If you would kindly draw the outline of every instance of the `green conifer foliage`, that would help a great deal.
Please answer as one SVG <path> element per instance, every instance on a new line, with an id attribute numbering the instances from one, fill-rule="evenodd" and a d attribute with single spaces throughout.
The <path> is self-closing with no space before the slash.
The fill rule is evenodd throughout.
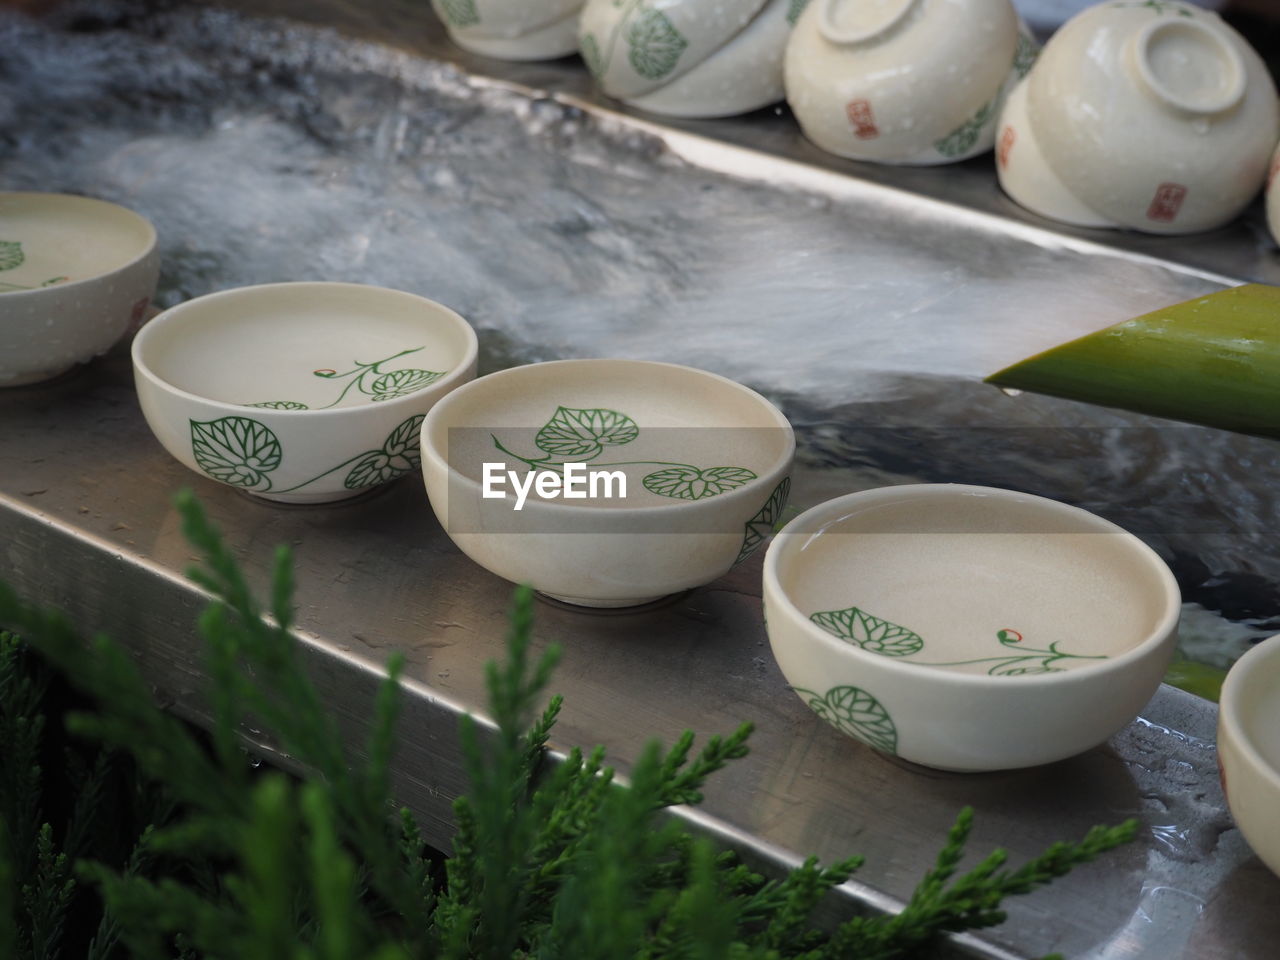
<path id="1" fill-rule="evenodd" d="M 394 809 L 388 786 L 399 701 L 400 657 L 390 662 L 363 760 L 345 752 L 336 725 L 300 666 L 292 634 L 292 563 L 287 549 L 278 551 L 268 602 L 257 600 L 228 548 L 189 493 L 178 498 L 186 535 L 205 559 L 190 575 L 216 598 L 198 620 L 206 648 L 214 724 L 207 738 L 160 710 L 127 655 L 105 637 L 84 644 L 62 615 L 27 605 L 0 582 L 0 618 L 95 704 L 65 717 L 68 730 L 103 746 L 82 777 L 80 801 L 58 834 L 41 816 L 44 669 L 10 636 L 0 643 L 0 957 L 71 960 L 59 947 L 78 881 L 97 895 L 88 911 L 97 925 L 86 955 L 96 960 L 179 958 L 183 960 L 780 960 L 884 960 L 909 956 L 941 933 L 999 924 L 1003 897 L 1027 892 L 1135 836 L 1136 822 L 1092 830 L 1079 844 L 1059 844 L 1015 870 L 998 849 L 965 875 L 955 876 L 972 823 L 972 811 L 962 810 L 934 866 L 900 915 L 855 917 L 832 931 L 816 929 L 809 919 L 818 902 L 859 867 L 859 857 L 822 867 L 813 858 L 780 879 L 765 879 L 662 812 L 673 805 L 698 803 L 707 777 L 746 753 L 751 726 L 709 740 L 696 754 L 691 732 L 665 750 L 652 742 L 639 757 L 627 786 L 618 785 L 600 747 L 551 765 L 544 750 L 562 702 L 557 695 L 539 712 L 559 652 L 554 647 L 536 658 L 531 651 L 533 597 L 527 587 L 516 591 L 505 662 L 488 665 L 489 713 L 497 731 L 484 737 L 470 716 L 460 726 L 471 789 L 457 801 L 454 852 L 440 871 L 409 811 Z M 140 774 L 133 794 L 148 818 L 132 849 L 105 858 L 92 824 L 109 773 L 126 755 Z M 249 716 L 307 770 L 302 779 L 254 772 L 238 733 Z"/>

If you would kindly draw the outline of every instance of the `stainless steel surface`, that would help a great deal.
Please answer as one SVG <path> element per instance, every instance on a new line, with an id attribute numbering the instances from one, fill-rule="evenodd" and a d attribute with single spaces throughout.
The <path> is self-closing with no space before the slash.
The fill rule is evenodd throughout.
<path id="1" fill-rule="evenodd" d="M 1143 535 L 1174 564 L 1189 602 L 1184 629 L 1222 659 L 1280 624 L 1280 561 L 1274 550 L 1280 453 L 1271 443 L 1043 398 L 1006 398 L 976 380 L 1004 360 L 1060 338 L 1239 278 L 1274 276 L 1274 253 L 1242 232 L 1130 251 L 1047 230 L 1003 206 L 988 171 L 859 171 L 804 154 L 783 119 L 695 125 L 673 132 L 593 105 L 576 65 L 480 66 L 450 52 L 420 4 L 301 6 L 344 31 L 319 31 L 212 10 L 75 3 L 45 22 L 0 14 L 0 185 L 89 192 L 133 206 L 157 222 L 166 266 L 160 298 L 166 304 L 220 287 L 278 279 L 350 279 L 402 287 L 449 302 L 480 328 L 484 369 L 557 356 L 614 355 L 679 360 L 728 374 L 773 396 L 796 424 L 801 450 L 794 495 L 801 508 L 845 490 L 915 479 L 997 483 L 1067 499 L 1111 516 Z M 1021 859 L 1094 823 L 1141 816 L 1143 840 L 1041 893 L 1012 903 L 1010 924 L 968 942 L 981 955 L 1174 958 L 1266 957 L 1280 934 L 1279 883 L 1251 856 L 1225 814 L 1212 751 L 1214 708 L 1168 688 L 1110 746 L 1041 770 L 957 777 L 896 766 L 823 725 L 786 688 L 771 658 L 759 614 L 758 556 L 721 581 L 647 612 L 600 615 L 541 605 L 537 637 L 566 648 L 556 685 L 568 698 L 556 745 L 604 743 L 623 768 L 648 735 L 725 731 L 746 718 L 758 723 L 752 756 L 717 779 L 695 821 L 769 859 L 866 854 L 852 898 L 880 909 L 909 894 L 962 803 L 978 806 L 975 854 L 999 844 Z M 192 484 L 260 583 L 276 542 L 297 550 L 301 629 L 312 668 L 354 744 L 361 743 L 377 666 L 393 648 L 406 651 L 410 694 L 396 776 L 399 795 L 423 814 L 431 841 L 448 845 L 450 801 L 463 782 L 452 737 L 457 710 L 482 706 L 481 664 L 501 652 L 508 587 L 456 552 L 412 480 L 347 506 L 294 509 L 260 503 L 192 475 L 163 452 L 140 419 L 124 348 L 60 382 L 0 392 L 0 577 L 131 644 L 160 692 L 188 715 L 199 715 L 200 654 L 190 628 L 201 599 L 180 573 L 190 560 L 169 497 Z M 391 38 L 414 53 L 352 39 L 356 34 Z"/>

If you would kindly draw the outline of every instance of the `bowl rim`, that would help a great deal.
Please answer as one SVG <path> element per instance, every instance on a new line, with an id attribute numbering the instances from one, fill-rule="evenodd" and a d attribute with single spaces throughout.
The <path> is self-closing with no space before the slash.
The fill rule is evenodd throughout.
<path id="1" fill-rule="evenodd" d="M 1053 499 L 1006 488 L 956 483 L 912 483 L 868 488 L 820 503 L 791 520 L 773 539 L 766 552 L 763 567 L 764 595 L 781 604 L 783 613 L 800 624 L 805 638 L 857 663 L 869 664 L 907 681 L 951 683 L 994 690 L 1022 690 L 1085 683 L 1122 670 L 1157 650 L 1175 635 L 1181 611 L 1181 591 L 1169 567 L 1149 545 L 1120 526 L 1089 511 Z M 1164 587 L 1167 601 L 1159 622 L 1143 640 L 1107 661 L 1084 668 L 1015 678 L 922 669 L 926 665 L 903 662 L 844 643 L 815 624 L 796 605 L 781 582 L 778 570 L 785 545 L 796 538 L 812 536 L 817 530 L 800 531 L 801 526 L 851 515 L 847 507 L 890 494 L 896 491 L 912 497 L 976 494 L 1046 504 L 1061 514 L 1088 519 L 1121 535 L 1149 562 Z"/>
<path id="2" fill-rule="evenodd" d="M 563 367 L 607 363 L 642 368 L 672 369 L 717 381 L 742 394 L 769 413 L 786 432 L 785 449 L 764 471 L 740 487 L 707 499 L 610 508 L 606 511 L 588 504 L 577 504 L 548 500 L 526 500 L 523 511 L 531 510 L 626 518 L 663 512 L 684 512 L 732 503 L 751 495 L 751 503 L 757 503 L 759 488 L 766 486 L 775 487 L 783 476 L 789 476 L 795 453 L 794 429 L 779 408 L 760 393 L 727 377 L 697 368 L 668 362 L 624 358 L 600 357 L 563 359 L 516 365 L 475 379 L 447 395 L 429 411 L 420 430 L 421 463 L 424 475 L 429 461 L 437 468 L 444 466 L 448 490 L 456 483 L 475 492 L 479 491 L 481 483 L 457 470 L 429 440 L 430 434 L 452 405 L 462 401 L 458 398 L 491 385 L 488 381 L 524 375 L 523 371 L 555 365 Z"/>
<path id="3" fill-rule="evenodd" d="M 1233 664 L 1222 686 L 1219 701 L 1219 741 L 1226 734 L 1232 745 L 1243 757 L 1254 771 L 1265 779 L 1275 791 L 1280 792 L 1280 770 L 1262 756 L 1241 716 L 1242 687 L 1248 682 L 1254 667 L 1270 659 L 1280 659 L 1280 633 L 1253 646 Z M 1226 792 L 1230 796 L 1229 783 Z"/>
<path id="4" fill-rule="evenodd" d="M 158 234 L 155 227 L 148 218 L 130 208 L 120 204 L 87 195 L 41 191 L 0 191 L 0 204 L 7 198 L 55 198 L 73 201 L 91 206 L 105 206 L 120 211 L 136 220 L 146 231 L 147 240 L 143 250 L 131 259 L 110 269 L 66 283 L 26 290 L 7 291 L 0 296 L 7 301 L 36 296 L 54 291 L 64 291 L 101 281 L 130 269 L 148 259 L 155 253 L 158 242 Z"/>
<path id="5" fill-rule="evenodd" d="M 478 357 L 478 339 L 474 329 L 461 315 L 446 305 L 414 293 L 377 285 L 335 281 L 291 281 L 234 287 L 216 291 L 186 300 L 167 309 L 143 325 L 133 339 L 130 352 L 134 370 L 154 386 L 168 394 L 240 416 L 259 415 L 301 419 L 325 416 L 348 416 L 365 409 L 394 409 L 413 404 L 414 398 L 449 390 L 460 379 L 468 378 Z M 418 301 L 439 311 L 461 331 L 466 345 L 459 362 L 443 377 L 419 390 L 380 404 L 365 403 L 344 407 L 299 410 L 255 408 L 207 397 L 181 388 L 162 377 L 147 364 L 142 355 L 148 340 L 164 327 L 180 322 L 182 315 L 195 305 L 203 305 L 222 299 L 287 288 L 292 290 L 345 288 L 357 290 L 381 297 L 389 295 Z"/>

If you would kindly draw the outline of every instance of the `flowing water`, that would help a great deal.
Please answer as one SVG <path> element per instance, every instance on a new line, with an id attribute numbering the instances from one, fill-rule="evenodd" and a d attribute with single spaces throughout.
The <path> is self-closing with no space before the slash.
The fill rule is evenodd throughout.
<path id="1" fill-rule="evenodd" d="M 193 8 L 145 13 L 141 4 L 69 3 L 42 22 L 0 12 L 0 184 L 5 188 L 89 193 L 132 206 L 156 223 L 162 242 L 161 306 L 229 286 L 281 280 L 350 280 L 411 290 L 445 302 L 471 320 L 482 336 L 482 370 L 569 355 L 668 359 L 714 370 L 757 388 L 781 404 L 799 431 L 801 468 L 792 494 L 801 507 L 856 488 L 910 481 L 960 481 L 1018 488 L 1079 504 L 1120 522 L 1152 543 L 1173 565 L 1188 601 L 1183 643 L 1197 658 L 1222 665 L 1280 626 L 1280 553 L 1274 546 L 1280 503 L 1280 444 L 1029 395 L 1009 397 L 979 383 L 984 374 L 1064 339 L 1218 286 L 1211 278 L 1036 235 L 1013 241 L 999 227 L 893 197 L 876 201 L 770 186 L 696 166 L 648 133 L 547 98 L 533 98 L 438 63 L 322 31 Z"/>

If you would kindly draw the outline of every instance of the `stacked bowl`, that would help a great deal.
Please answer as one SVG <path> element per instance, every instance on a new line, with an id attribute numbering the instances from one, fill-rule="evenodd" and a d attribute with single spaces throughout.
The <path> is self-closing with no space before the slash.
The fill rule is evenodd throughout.
<path id="1" fill-rule="evenodd" d="M 997 168 L 1002 186 L 1017 202 L 1046 217 L 1083 226 L 1128 228 L 1153 233 L 1176 234 L 1212 229 L 1236 217 L 1260 191 L 1280 132 L 1280 100 L 1264 62 L 1243 38 L 1214 13 L 1186 3 L 1163 0 L 1159 3 L 1113 2 L 1089 8 L 1064 25 L 1050 40 L 1024 82 L 1010 96 L 1002 118 Z"/>
<path id="2" fill-rule="evenodd" d="M 999 110 L 1005 93 L 1029 68 L 1038 49 L 1009 0 L 885 0 L 869 3 L 853 0 L 813 0 L 799 21 L 786 52 L 785 77 L 787 99 L 805 135 L 823 149 L 847 158 L 891 164 L 932 165 L 959 161 L 991 149 Z"/>
<path id="3" fill-rule="evenodd" d="M 682 117 L 720 117 L 743 113 L 774 103 L 783 97 L 782 58 L 793 26 L 805 0 L 743 0 L 734 4 L 716 0 L 625 0 L 588 0 L 581 18 L 579 40 L 583 58 L 606 94 L 649 112 Z"/>
<path id="4" fill-rule="evenodd" d="M 432 0 L 432 5 L 454 41 L 466 50 L 493 58 L 518 61 L 552 59 L 577 52 L 577 23 L 583 0 Z"/>

